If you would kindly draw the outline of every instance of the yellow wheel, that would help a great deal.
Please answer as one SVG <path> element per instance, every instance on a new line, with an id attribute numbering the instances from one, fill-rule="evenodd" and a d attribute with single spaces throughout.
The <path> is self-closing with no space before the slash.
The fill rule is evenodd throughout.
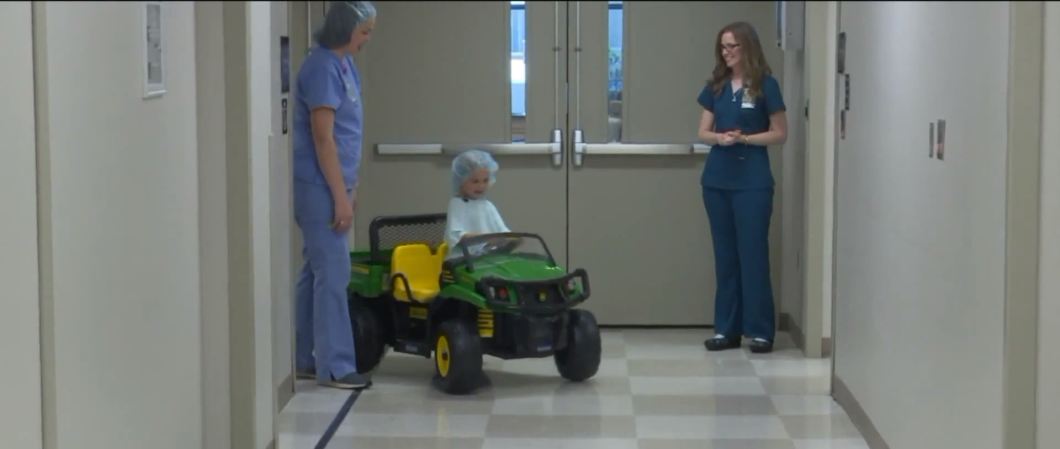
<path id="1" fill-rule="evenodd" d="M 483 377 L 482 368 L 482 350 L 480 338 L 470 322 L 460 319 L 451 319 L 441 324 L 435 337 L 435 343 L 434 354 L 436 371 L 434 381 L 441 390 L 451 394 L 463 394 L 470 393 L 480 384 Z"/>
<path id="2" fill-rule="evenodd" d="M 439 375 L 444 378 L 448 377 L 451 357 L 448 340 L 445 335 L 440 335 L 436 344 L 436 362 Z"/>

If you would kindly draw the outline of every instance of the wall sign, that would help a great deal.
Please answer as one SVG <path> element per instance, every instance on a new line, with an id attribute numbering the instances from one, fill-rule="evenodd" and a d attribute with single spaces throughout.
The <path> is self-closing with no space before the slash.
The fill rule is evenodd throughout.
<path id="1" fill-rule="evenodd" d="M 280 63 L 281 85 L 281 93 L 288 93 L 290 88 L 290 45 L 288 36 L 280 36 Z"/>
<path id="2" fill-rule="evenodd" d="M 143 43 L 144 55 L 142 62 L 144 79 L 144 98 L 159 97 L 166 92 L 165 82 L 163 29 L 162 4 L 156 1 L 144 2 L 143 9 L 143 25 L 141 37 Z"/>
<path id="3" fill-rule="evenodd" d="M 841 74 L 846 73 L 846 35 L 845 31 L 838 34 L 837 51 L 837 71 Z"/>

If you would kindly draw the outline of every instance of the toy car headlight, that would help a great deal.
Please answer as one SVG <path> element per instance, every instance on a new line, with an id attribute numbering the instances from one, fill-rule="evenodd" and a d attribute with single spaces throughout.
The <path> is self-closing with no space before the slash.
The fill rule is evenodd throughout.
<path id="1" fill-rule="evenodd" d="M 581 277 L 572 277 L 567 281 L 566 285 L 566 289 L 569 294 L 584 291 Z"/>
<path id="2" fill-rule="evenodd" d="M 503 286 L 498 287 L 492 286 L 488 287 L 489 296 L 500 299 L 505 300 L 509 297 L 507 288 Z"/>

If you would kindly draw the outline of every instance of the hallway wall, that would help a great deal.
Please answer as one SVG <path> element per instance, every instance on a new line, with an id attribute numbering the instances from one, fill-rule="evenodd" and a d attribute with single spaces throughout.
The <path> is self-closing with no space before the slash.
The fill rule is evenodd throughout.
<path id="1" fill-rule="evenodd" d="M 1039 310 L 1038 381 L 1038 449 L 1050 449 L 1060 447 L 1060 428 L 1055 424 L 1060 423 L 1060 353 L 1057 349 L 1060 345 L 1060 279 L 1056 275 L 1060 270 L 1060 129 L 1056 125 L 1060 120 L 1060 4 L 1049 1 L 1046 5 L 1045 24 L 1043 126 L 1041 173 L 1041 234 Z"/>
<path id="2" fill-rule="evenodd" d="M 193 3 L 166 2 L 162 9 L 166 95 L 143 100 L 143 3 L 36 3 L 34 33 L 37 45 L 38 118 L 42 137 L 38 140 L 41 207 L 41 255 L 45 448 L 68 449 L 159 448 L 185 449 L 202 446 L 202 384 L 195 57 Z"/>
<path id="3" fill-rule="evenodd" d="M 1006 168 L 1010 10 L 1008 3 L 843 3 L 841 15 L 847 38 L 847 71 L 851 76 L 850 105 L 846 120 L 846 138 L 837 141 L 837 242 L 835 364 L 837 390 L 850 392 L 891 449 L 943 448 L 992 449 L 1002 448 L 1005 285 Z M 929 121 L 947 119 L 945 160 L 929 159 Z"/>
<path id="4" fill-rule="evenodd" d="M 274 445 L 273 412 L 277 405 L 272 373 L 274 346 L 270 241 L 270 215 L 269 132 L 271 120 L 269 94 L 271 70 L 268 53 L 278 40 L 270 39 L 270 3 L 227 2 L 221 3 L 197 2 L 195 9 L 199 146 L 200 219 L 203 295 L 204 449 L 263 449 Z"/>
<path id="5" fill-rule="evenodd" d="M 5 212 L 0 224 L 0 321 L 0 354 L 4 355 L 4 369 L 0 370 L 0 438 L 0 448 L 40 449 L 42 445 L 41 426 L 41 411 L 39 302 L 37 228 L 35 125 L 34 116 L 32 24 L 31 9 L 29 2 L 0 2 L 0 61 L 4 62 L 0 75 L 0 98 L 5 99 L 0 114 L 0 135 L 4 136 L 4 143 L 0 150 L 0 207 Z"/>
<path id="6" fill-rule="evenodd" d="M 821 356 L 823 351 L 821 337 L 831 337 L 831 329 L 833 214 L 833 171 L 835 98 L 835 33 L 828 30 L 836 30 L 838 5 L 834 2 L 806 2 L 805 98 L 810 99 L 806 131 L 806 150 L 804 164 L 805 179 L 803 228 L 805 248 L 802 255 L 803 269 L 803 312 L 801 326 L 806 338 L 805 350 L 808 356 Z"/>
<path id="7" fill-rule="evenodd" d="M 224 22 L 223 2 L 195 2 L 196 47 L 197 131 L 199 153 L 199 218 L 202 302 L 203 418 L 203 449 L 232 449 L 232 412 L 230 384 L 232 350 L 229 341 L 230 330 L 228 224 L 227 152 L 226 139 L 227 124 L 226 117 Z"/>
<path id="8" fill-rule="evenodd" d="M 273 382 L 277 397 L 276 407 L 281 410 L 294 393 L 294 323 L 293 278 L 291 272 L 292 251 L 291 232 L 293 212 L 293 168 L 289 140 L 290 134 L 285 134 L 282 120 L 287 119 L 290 124 L 290 112 L 285 116 L 276 112 L 288 95 L 283 93 L 279 67 L 280 55 L 279 36 L 288 36 L 288 4 L 284 2 L 271 2 L 270 21 L 272 38 L 268 39 L 270 55 L 265 67 L 275 65 L 274 69 L 270 71 L 269 106 L 272 111 L 269 150 L 269 206 L 272 303 L 271 307 Z"/>
<path id="9" fill-rule="evenodd" d="M 804 64 L 806 51 L 784 51 L 784 83 L 782 90 L 788 111 L 788 134 L 787 141 L 777 156 L 782 159 L 780 166 L 783 172 L 780 178 L 782 196 L 779 227 L 782 235 L 779 248 L 770 249 L 779 252 L 781 259 L 781 279 L 776 297 L 779 312 L 788 316 L 794 325 L 802 332 L 804 309 L 803 275 L 805 266 L 801 259 L 805 253 L 804 214 L 806 135 L 806 118 L 803 112 L 805 87 L 808 83 Z"/>
<path id="10" fill-rule="evenodd" d="M 275 44 L 271 34 L 271 5 L 267 2 L 248 2 L 246 6 L 247 16 L 247 69 L 249 108 L 248 112 L 249 148 L 248 152 L 249 172 L 249 189 L 248 193 L 249 223 L 242 224 L 244 229 L 250 229 L 250 260 L 253 301 L 253 338 L 251 342 L 254 353 L 254 412 L 255 440 L 252 447 L 256 449 L 264 447 L 273 441 L 276 387 L 273 377 L 274 370 L 273 357 L 273 327 L 272 242 L 270 222 L 270 175 L 269 162 L 272 143 L 271 77 L 273 69 L 270 50 Z"/>

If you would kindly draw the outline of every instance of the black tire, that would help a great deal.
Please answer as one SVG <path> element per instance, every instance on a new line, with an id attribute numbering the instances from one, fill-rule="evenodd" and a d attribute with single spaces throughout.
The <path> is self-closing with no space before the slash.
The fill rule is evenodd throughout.
<path id="1" fill-rule="evenodd" d="M 384 353 L 384 338 L 382 334 L 382 326 L 375 311 L 356 297 L 349 301 L 349 311 L 356 355 L 357 369 L 359 373 L 366 373 L 374 369 L 380 362 Z"/>
<path id="2" fill-rule="evenodd" d="M 442 323 L 434 338 L 435 384 L 443 391 L 450 394 L 466 394 L 471 392 L 480 384 L 483 377 L 482 368 L 482 354 L 481 341 L 468 322 L 458 319 L 452 319 Z"/>
<path id="3" fill-rule="evenodd" d="M 601 360 L 601 339 L 599 329 L 594 316 L 590 311 L 577 309 L 569 311 L 568 330 L 568 340 L 565 348 L 556 352 L 554 357 L 556 365 L 562 377 L 575 382 L 583 381 L 593 376 L 597 373 Z"/>

